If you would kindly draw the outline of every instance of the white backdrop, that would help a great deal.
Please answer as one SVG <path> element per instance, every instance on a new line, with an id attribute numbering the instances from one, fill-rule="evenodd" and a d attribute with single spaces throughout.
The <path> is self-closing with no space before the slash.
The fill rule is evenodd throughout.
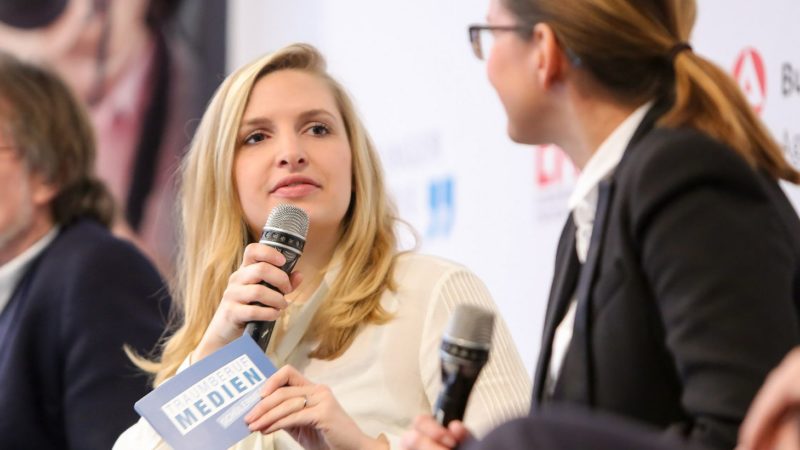
<path id="1" fill-rule="evenodd" d="M 467 24 L 484 22 L 487 0 L 407 0 L 396 2 L 361 0 L 234 0 L 229 3 L 228 68 L 235 67 L 288 43 L 302 41 L 315 45 L 326 55 L 331 73 L 349 89 L 381 153 L 390 186 L 401 213 L 422 236 L 421 250 L 464 263 L 484 279 L 499 306 L 530 372 L 539 350 L 541 329 L 552 270 L 556 241 L 567 212 L 566 202 L 576 175 L 574 168 L 555 147 L 535 148 L 513 144 L 506 136 L 504 112 L 486 78 L 484 64 L 473 57 L 467 40 Z M 696 50 L 737 75 L 743 89 L 796 163 L 800 163 L 800 26 L 800 3 L 796 0 L 773 0 L 757 3 L 747 0 L 702 0 L 693 43 Z M 800 201 L 800 191 L 791 186 L 790 193 L 795 201 Z M 502 238 L 488 242 L 487 236 Z"/>

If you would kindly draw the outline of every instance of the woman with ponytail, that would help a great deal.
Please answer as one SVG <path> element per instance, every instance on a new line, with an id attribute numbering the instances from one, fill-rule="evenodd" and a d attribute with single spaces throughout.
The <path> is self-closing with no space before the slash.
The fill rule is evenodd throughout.
<path id="1" fill-rule="evenodd" d="M 0 403 L 15 407 L 0 420 L 0 448 L 72 449 L 81 448 L 110 448 L 118 434 L 137 420 L 131 405 L 147 392 L 148 378 L 137 372 L 123 349 L 145 354 L 154 348 L 164 329 L 169 300 L 164 285 L 155 268 L 132 244 L 113 237 L 108 229 L 114 213 L 113 201 L 107 189 L 94 175 L 95 149 L 91 126 L 83 109 L 65 84 L 48 71 L 0 53 Z"/>
<path id="2" fill-rule="evenodd" d="M 507 112 L 509 136 L 515 141 L 530 144 L 557 143 L 582 171 L 569 201 L 570 211 L 559 243 L 540 356 L 534 382 L 532 415 L 557 407 L 572 407 L 610 413 L 639 421 L 703 448 L 729 449 L 735 447 L 737 431 L 749 405 L 768 372 L 800 339 L 800 221 L 778 184 L 781 179 L 796 184 L 800 178 L 728 75 L 691 48 L 690 35 L 697 9 L 694 0 L 491 0 L 486 24 L 468 29 L 477 57 L 487 59 L 487 74 Z M 443 442 L 463 439 L 466 431 L 457 424 L 445 431 L 426 419 L 405 437 L 409 448 L 435 448 Z"/>

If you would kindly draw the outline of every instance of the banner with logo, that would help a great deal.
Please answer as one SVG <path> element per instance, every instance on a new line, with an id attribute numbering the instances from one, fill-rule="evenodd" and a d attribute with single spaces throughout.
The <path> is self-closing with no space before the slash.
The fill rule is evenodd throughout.
<path id="1" fill-rule="evenodd" d="M 556 242 L 567 213 L 566 204 L 578 172 L 558 148 L 514 145 L 507 137 L 504 111 L 488 81 L 485 63 L 474 58 L 468 42 L 467 25 L 485 22 L 488 1 L 440 0 L 408 0 L 401 2 L 354 0 L 288 2 L 276 0 L 239 0 L 230 4 L 229 67 L 235 67 L 260 54 L 294 41 L 311 42 L 326 54 L 331 72 L 349 89 L 381 153 L 389 185 L 402 215 L 419 234 L 421 251 L 440 255 L 467 265 L 485 281 L 496 300 L 529 369 L 533 368 L 539 348 L 542 323 L 552 274 Z M 747 0 L 698 0 L 699 16 L 692 43 L 696 51 L 711 58 L 736 77 L 745 94 L 792 159 L 800 166 L 800 27 L 795 26 L 800 13 L 800 1 L 780 0 L 757 3 Z M 798 189 L 789 186 L 790 197 L 800 204 Z M 404 233 L 404 242 L 411 246 L 413 235 Z"/>
<path id="2" fill-rule="evenodd" d="M 760 115 L 795 166 L 800 168 L 800 53 L 797 48 L 800 43 L 800 29 L 795 25 L 800 14 L 800 2 L 788 0 L 754 3 L 741 0 L 703 0 L 699 5 L 699 14 L 693 42 L 697 51 L 718 63 L 734 77 L 751 105 Z M 796 207 L 800 204 L 800 190 L 795 186 L 783 185 Z"/>

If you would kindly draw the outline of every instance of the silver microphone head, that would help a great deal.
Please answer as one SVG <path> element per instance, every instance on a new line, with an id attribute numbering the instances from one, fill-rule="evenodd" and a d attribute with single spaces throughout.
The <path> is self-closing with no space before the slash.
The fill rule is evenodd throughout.
<path id="1" fill-rule="evenodd" d="M 490 349 L 493 332 L 494 318 L 494 313 L 483 308 L 471 305 L 460 305 L 456 309 L 447 329 L 444 336 L 444 340 L 450 343 L 471 349 L 488 351 Z"/>
<path id="2" fill-rule="evenodd" d="M 280 204 L 275 207 L 271 211 L 264 228 L 276 229 L 293 234 L 305 240 L 308 231 L 309 221 L 307 213 L 302 209 L 293 205 L 287 204 Z"/>

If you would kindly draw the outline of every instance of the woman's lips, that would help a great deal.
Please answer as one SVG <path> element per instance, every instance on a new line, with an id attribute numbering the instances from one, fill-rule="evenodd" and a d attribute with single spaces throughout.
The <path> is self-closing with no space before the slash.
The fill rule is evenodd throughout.
<path id="1" fill-rule="evenodd" d="M 316 191 L 320 188 L 314 184 L 301 182 L 299 183 L 293 183 L 279 187 L 272 192 L 272 195 L 287 198 L 296 198 L 306 196 Z"/>

